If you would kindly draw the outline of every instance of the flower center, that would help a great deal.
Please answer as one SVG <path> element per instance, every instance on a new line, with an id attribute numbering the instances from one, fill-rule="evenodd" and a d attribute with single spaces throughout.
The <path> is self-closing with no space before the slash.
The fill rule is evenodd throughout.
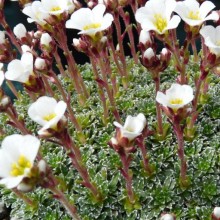
<path id="1" fill-rule="evenodd" d="M 55 6 L 51 8 L 52 13 L 53 12 L 61 10 L 62 9 L 58 6 Z"/>
<path id="2" fill-rule="evenodd" d="M 195 20 L 200 20 L 201 19 L 199 13 L 199 11 L 193 12 L 195 11 L 190 11 L 188 15 L 188 18 Z"/>
<path id="3" fill-rule="evenodd" d="M 167 26 L 167 20 L 163 18 L 160 14 L 155 14 L 154 16 L 155 20 L 154 24 L 159 31 L 162 32 Z"/>
<path id="4" fill-rule="evenodd" d="M 10 173 L 11 175 L 16 177 L 22 175 L 24 175 L 26 169 L 30 169 L 31 167 L 31 163 L 25 156 L 21 155 L 18 160 L 17 163 L 12 163 L 11 168 L 12 168 Z"/>
<path id="5" fill-rule="evenodd" d="M 170 100 L 170 104 L 183 104 L 183 99 L 177 98 L 176 99 L 172 99 Z"/>
<path id="6" fill-rule="evenodd" d="M 134 128 L 132 127 L 127 127 L 126 130 L 130 132 L 134 132 Z"/>
<path id="7" fill-rule="evenodd" d="M 43 118 L 44 120 L 49 121 L 53 119 L 56 115 L 55 113 L 50 113 L 52 114 L 45 115 Z"/>
<path id="8" fill-rule="evenodd" d="M 85 31 L 91 29 L 96 29 L 102 26 L 101 25 L 100 23 L 91 23 L 93 24 L 89 24 L 83 27 L 83 31 L 84 29 Z"/>

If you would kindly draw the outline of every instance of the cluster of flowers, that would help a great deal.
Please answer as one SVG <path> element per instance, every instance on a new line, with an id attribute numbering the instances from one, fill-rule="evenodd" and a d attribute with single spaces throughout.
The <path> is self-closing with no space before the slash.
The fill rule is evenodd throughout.
<path id="1" fill-rule="evenodd" d="M 4 63 L 8 63 L 7 70 L 3 72 L 3 63 L 0 67 L 0 86 L 6 78 L 18 99 L 19 97 L 10 81 L 17 81 L 22 83 L 29 95 L 35 100 L 28 109 L 28 116 L 42 127 L 38 132 L 40 138 L 46 138 L 55 137 L 59 139 L 71 158 L 74 166 L 82 176 L 85 186 L 89 188 L 95 197 L 102 197 L 96 187 L 92 184 L 85 166 L 81 164 L 81 154 L 68 133 L 66 112 L 77 130 L 81 133 L 81 128 L 75 117 L 68 98 L 52 68 L 53 58 L 57 61 L 61 74 L 66 75 L 57 51 L 57 46 L 65 52 L 68 63 L 68 70 L 74 86 L 81 102 L 88 96 L 86 89 L 71 53 L 66 45 L 67 41 L 63 27 L 79 30 L 80 39 L 73 39 L 74 47 L 89 56 L 92 64 L 99 63 L 102 74 L 101 78 L 95 65 L 93 65 L 95 77 L 100 91 L 100 98 L 103 103 L 104 114 L 107 118 L 105 90 L 110 101 L 115 119 L 116 135 L 111 139 L 109 144 L 119 155 L 123 165 L 121 172 L 126 181 L 126 185 L 129 201 L 134 204 L 137 199 L 132 188 L 132 177 L 129 173 L 129 165 L 131 161 L 130 153 L 134 151 L 135 145 L 139 146 L 142 152 L 146 172 L 150 175 L 153 170 L 146 158 L 146 152 L 143 140 L 149 135 L 146 117 L 141 113 L 134 117 L 128 116 L 123 126 L 114 101 L 114 95 L 118 92 L 114 77 L 106 78 L 105 72 L 109 73 L 109 69 L 103 65 L 102 57 L 108 57 L 107 46 L 111 48 L 114 55 L 116 64 L 122 77 L 127 77 L 125 60 L 123 56 L 122 43 L 119 38 L 119 49 L 115 50 L 114 46 L 109 38 L 113 20 L 118 31 L 118 14 L 114 13 L 115 8 L 124 6 L 132 1 L 113 1 L 109 0 L 88 2 L 89 8 L 80 8 L 79 2 L 68 0 L 43 0 L 30 3 L 20 0 L 20 4 L 24 6 L 22 12 L 28 16 L 28 22 L 35 22 L 38 26 L 38 32 L 28 32 L 23 24 L 18 24 L 14 29 L 14 35 L 10 30 L 2 17 L 1 23 L 10 39 L 6 38 L 4 30 L 0 32 L 0 60 Z M 211 12 L 215 7 L 212 2 L 206 1 L 200 5 L 196 0 L 187 0 L 180 2 L 173 0 L 148 0 L 145 5 L 141 3 L 133 5 L 133 9 L 138 26 L 139 36 L 139 46 L 141 53 L 141 62 L 151 73 L 156 86 L 156 98 L 158 129 L 158 134 L 162 137 L 166 136 L 162 123 L 161 110 L 165 113 L 172 125 L 178 141 L 178 154 L 181 162 L 180 181 L 183 186 L 188 185 L 186 160 L 184 154 L 183 128 L 187 127 L 190 135 L 198 114 L 197 109 L 201 88 L 210 70 L 216 67 L 220 62 L 220 26 L 216 27 L 203 25 L 206 20 L 219 21 L 219 14 L 215 11 Z M 48 166 L 39 153 L 40 141 L 27 130 L 24 123 L 16 119 L 17 115 L 8 97 L 1 90 L 0 110 L 8 114 L 14 124 L 25 135 L 15 134 L 7 137 L 3 140 L 0 152 L 0 184 L 4 184 L 7 188 L 28 191 L 32 189 L 36 183 L 55 191 L 55 181 Z M 193 89 L 188 83 L 185 66 L 189 59 L 188 48 L 191 43 L 196 61 L 198 57 L 195 46 L 195 40 L 201 35 L 203 42 L 203 58 L 201 62 L 201 75 L 195 85 L 196 90 L 194 95 Z M 164 93 L 159 90 L 159 74 L 166 69 L 172 56 L 180 75 L 176 82 Z M 182 19 L 185 23 L 187 38 L 183 49 L 179 50 L 176 37 L 176 29 Z M 63 101 L 58 101 L 52 97 L 53 92 L 48 85 L 48 81 L 56 84 L 63 96 Z M 156 55 L 156 46 L 155 39 L 162 41 L 165 46 L 160 55 Z M 60 198 L 74 218 L 78 218 L 75 209 L 68 206 L 61 193 Z M 16 59 L 16 54 L 12 53 L 10 40 L 16 47 L 21 54 L 21 59 Z M 160 219 L 165 220 L 176 219 L 174 214 L 165 214 Z M 219 208 L 216 208 L 213 213 L 213 219 L 220 219 Z M 191 116 L 191 122 L 182 126 L 182 120 Z M 124 16 L 125 23 L 129 21 L 128 17 Z M 113 87 L 108 86 L 110 78 Z M 41 56 L 37 50 L 38 45 L 41 51 Z M 53 180 L 51 184 L 47 182 L 49 178 Z M 47 177 L 46 181 L 42 181 L 42 177 Z M 121 63 L 116 63 L 119 56 Z M 132 46 L 134 59 L 136 55 Z M 173 15 L 175 11 L 179 15 Z M 128 86 L 126 80 L 124 86 Z M 2 10 L 4 4 L 0 5 Z"/>

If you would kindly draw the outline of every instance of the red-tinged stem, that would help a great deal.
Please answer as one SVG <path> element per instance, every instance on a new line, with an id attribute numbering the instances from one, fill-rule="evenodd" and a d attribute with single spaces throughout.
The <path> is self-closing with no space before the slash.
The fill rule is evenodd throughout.
<path id="1" fill-rule="evenodd" d="M 138 64 L 138 58 L 135 47 L 134 38 L 133 32 L 132 29 L 132 25 L 129 20 L 131 19 L 126 18 L 126 14 L 123 9 L 124 8 L 120 8 L 120 10 L 119 8 L 120 14 L 122 17 L 126 27 L 127 27 L 127 32 L 129 37 L 130 43 L 130 47 L 132 56 L 134 60 L 135 64 Z"/>
<path id="2" fill-rule="evenodd" d="M 9 80 L 6 80 L 8 86 L 17 99 L 20 99 L 20 96 L 16 88 L 13 83 Z"/>
<path id="3" fill-rule="evenodd" d="M 19 45 L 13 32 L 10 27 L 6 21 L 4 17 L 1 19 L 1 24 L 5 30 L 11 41 L 15 47 L 16 47 L 20 54 L 22 54 L 22 50 L 20 45 Z"/>
<path id="4" fill-rule="evenodd" d="M 43 74 L 41 74 L 41 76 L 45 86 L 45 88 L 47 92 L 50 96 L 54 97 L 54 93 L 50 86 L 48 82 L 48 78 Z"/>
<path id="5" fill-rule="evenodd" d="M 63 76 L 67 76 L 67 74 L 66 74 L 62 64 L 61 59 L 57 52 L 57 49 L 54 53 L 55 61 L 56 59 L 57 66 L 60 72 Z"/>
<path id="6" fill-rule="evenodd" d="M 6 111 L 6 112 L 10 119 L 15 125 L 17 129 L 18 129 L 24 134 L 29 134 L 31 133 L 25 126 L 22 120 L 21 122 L 18 118 L 18 116 L 16 110 L 15 110 L 13 105 L 11 105 Z"/>
<path id="7" fill-rule="evenodd" d="M 56 197 L 65 208 L 68 212 L 69 214 L 72 218 L 72 219 L 76 220 L 80 220 L 81 219 L 77 213 L 77 210 L 75 206 L 69 202 L 69 201 L 66 197 L 63 192 L 56 188 L 52 188 L 54 189 L 50 189 Z"/>
<path id="8" fill-rule="evenodd" d="M 68 131 L 64 131 L 63 134 L 60 135 L 60 138 L 63 144 L 64 145 L 68 155 L 71 159 L 74 167 L 79 173 L 83 180 L 83 182 L 82 184 L 90 190 L 95 198 L 99 201 L 102 197 L 96 186 L 91 182 L 89 174 L 82 160 L 82 158 L 80 150 L 75 144 L 71 138 L 68 133 Z"/>
<path id="9" fill-rule="evenodd" d="M 38 204 L 36 204 L 38 203 L 30 199 L 31 198 L 27 196 L 23 193 L 15 188 L 11 190 L 17 195 L 15 196 L 17 196 L 21 199 L 29 206 L 33 207 L 37 207 Z"/>
<path id="10" fill-rule="evenodd" d="M 117 36 L 119 47 L 119 56 L 122 63 L 123 69 L 123 73 L 124 77 L 128 78 L 128 76 L 126 64 L 126 60 L 124 52 L 123 43 L 122 35 L 121 30 L 121 26 L 119 16 L 119 12 L 115 12 L 114 17 L 115 18 L 114 21 L 116 22 L 114 22 L 116 29 Z"/>
<path id="11" fill-rule="evenodd" d="M 120 123 L 121 123 L 121 119 L 119 114 L 117 110 L 114 98 L 112 90 L 109 86 L 107 75 L 105 69 L 106 62 L 105 61 L 106 58 L 101 57 L 98 59 L 101 70 L 102 77 L 104 82 L 105 82 L 105 88 L 108 95 L 108 97 L 112 107 L 112 112 L 116 120 Z"/>
<path id="12" fill-rule="evenodd" d="M 108 110 L 107 107 L 106 100 L 103 88 L 97 81 L 98 89 L 99 89 L 98 93 L 100 97 L 101 102 L 102 102 L 104 114 L 104 119 L 103 117 L 104 123 L 105 121 L 109 116 Z M 93 72 L 95 77 L 95 80 L 99 79 L 99 75 L 98 73 L 97 66 L 95 64 L 93 57 L 90 56 L 90 60 L 93 68 Z"/>
<path id="13" fill-rule="evenodd" d="M 198 62 L 199 60 L 198 54 L 196 46 L 195 39 L 192 39 L 191 43 L 194 57 L 194 62 Z"/>
<path id="14" fill-rule="evenodd" d="M 181 165 L 180 170 L 180 179 L 182 183 L 185 183 L 187 180 L 187 173 L 186 175 L 187 169 L 187 165 L 184 153 L 184 145 L 183 130 L 178 122 L 174 124 L 174 130 L 176 134 L 178 145 L 178 154 L 180 161 Z"/>
<path id="15" fill-rule="evenodd" d="M 158 131 L 160 135 L 163 135 L 163 129 L 162 114 L 160 106 L 160 105 L 156 100 L 156 111 L 157 121 L 158 127 Z M 160 91 L 160 76 L 158 72 L 157 73 L 153 73 L 153 75 L 156 75 L 153 78 L 155 84 L 155 88 L 156 94 L 157 96 L 157 92 Z"/>
<path id="16" fill-rule="evenodd" d="M 70 100 L 68 100 L 66 96 L 67 96 L 66 93 L 63 88 L 60 82 L 55 73 L 51 70 L 51 73 L 56 85 L 62 96 L 67 105 L 67 107 L 70 119 L 74 125 L 77 130 L 77 131 L 82 132 L 82 129 L 77 120 L 71 106 Z"/>
<path id="17" fill-rule="evenodd" d="M 126 183 L 126 188 L 128 196 L 130 203 L 135 203 L 135 196 L 132 186 L 132 175 L 130 171 L 129 172 L 129 168 L 131 160 L 129 155 L 128 155 L 123 151 L 124 152 L 120 152 L 119 154 L 122 164 L 122 171 L 121 169 L 122 174 L 125 179 Z"/>

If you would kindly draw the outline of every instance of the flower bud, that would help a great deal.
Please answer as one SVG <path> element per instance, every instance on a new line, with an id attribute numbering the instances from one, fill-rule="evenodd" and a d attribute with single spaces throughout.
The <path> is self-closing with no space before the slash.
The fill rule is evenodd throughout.
<path id="1" fill-rule="evenodd" d="M 43 33 L 41 36 L 40 41 L 41 45 L 46 45 L 44 46 L 49 47 L 50 46 L 50 42 L 52 42 L 52 40 L 51 36 L 47 33 Z"/>
<path id="2" fill-rule="evenodd" d="M 29 184 L 28 184 L 21 182 L 17 187 L 18 190 L 24 192 L 29 192 L 33 189 L 33 185 Z"/>
<path id="3" fill-rule="evenodd" d="M 39 70 L 43 70 L 47 67 L 46 63 L 44 59 L 38 57 L 37 59 L 36 57 L 35 63 L 36 64 L 34 64 L 36 69 Z"/>
<path id="4" fill-rule="evenodd" d="M 139 42 L 143 44 L 144 45 L 149 44 L 147 43 L 152 43 L 151 36 L 150 38 L 150 33 L 148 31 L 142 30 L 141 30 L 139 38 Z"/>
<path id="5" fill-rule="evenodd" d="M 45 161 L 44 160 L 40 160 L 38 163 L 38 165 L 37 165 L 40 172 L 45 173 L 46 171 L 47 166 Z"/>
<path id="6" fill-rule="evenodd" d="M 14 27 L 13 31 L 16 37 L 21 40 L 22 38 L 26 37 L 27 31 L 25 26 L 21 23 L 20 23 Z"/>
<path id="7" fill-rule="evenodd" d="M 23 53 L 30 52 L 32 52 L 31 48 L 27 45 L 22 45 L 21 48 Z"/>
<path id="8" fill-rule="evenodd" d="M 218 220 L 220 219 L 220 207 L 215 207 L 213 211 L 213 219 Z"/>
<path id="9" fill-rule="evenodd" d="M 174 215 L 168 214 L 164 214 L 161 218 L 160 220 L 175 220 L 173 216 Z"/>
<path id="10" fill-rule="evenodd" d="M 5 42 L 5 31 L 0 31 L 0 44 L 4 44 Z"/>
<path id="11" fill-rule="evenodd" d="M 144 58 L 145 58 L 150 61 L 154 56 L 155 58 L 155 54 L 152 48 L 148 48 L 144 53 Z"/>

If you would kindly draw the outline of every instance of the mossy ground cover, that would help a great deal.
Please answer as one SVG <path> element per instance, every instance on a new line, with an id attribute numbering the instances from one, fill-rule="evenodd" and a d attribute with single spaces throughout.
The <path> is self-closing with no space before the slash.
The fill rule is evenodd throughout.
<path id="1" fill-rule="evenodd" d="M 139 199 L 139 203 L 132 207 L 126 204 L 125 182 L 119 171 L 121 164 L 118 155 L 109 147 L 108 142 L 115 133 L 115 128 L 113 124 L 114 119 L 111 113 L 105 125 L 103 121 L 103 110 L 98 95 L 96 84 L 94 80 L 90 63 L 79 67 L 90 93 L 90 97 L 86 102 L 84 106 L 78 105 L 74 91 L 68 78 L 60 78 L 64 87 L 71 93 L 71 104 L 77 118 L 82 126 L 85 139 L 85 143 L 79 142 L 80 136 L 75 130 L 73 125 L 69 123 L 69 129 L 73 138 L 82 152 L 83 158 L 93 181 L 101 189 L 105 201 L 97 204 L 92 198 L 88 190 L 80 184 L 81 179 L 76 170 L 72 167 L 71 162 L 62 148 L 55 143 L 42 140 L 42 152 L 46 160 L 60 181 L 59 187 L 65 191 L 69 199 L 75 203 L 82 219 L 87 220 L 111 220 L 134 220 L 138 219 L 149 220 L 158 219 L 162 212 L 173 212 L 179 220 L 201 219 L 208 220 L 215 206 L 219 206 L 220 198 L 220 106 L 220 88 L 219 83 L 220 79 L 211 72 L 208 94 L 202 98 L 199 106 L 200 112 L 196 125 L 197 129 L 195 138 L 191 141 L 185 141 L 185 151 L 188 167 L 187 173 L 191 183 L 188 188 L 180 188 L 179 179 L 180 166 L 177 151 L 177 143 L 171 127 L 165 140 L 159 141 L 153 135 L 146 139 L 146 146 L 151 165 L 155 167 L 154 175 L 148 177 L 142 167 L 140 149 L 133 153 L 133 160 L 130 168 L 133 173 L 133 186 L 135 193 Z M 155 95 L 154 84 L 150 74 L 143 66 L 134 64 L 132 60 L 128 58 L 127 63 L 130 77 L 128 89 L 124 89 L 119 81 L 118 93 L 115 98 L 120 115 L 123 121 L 129 115 L 136 115 L 141 112 L 146 116 L 149 128 L 154 131 L 156 120 Z M 50 192 L 41 188 L 37 188 L 26 195 L 36 201 L 36 208 L 27 206 L 9 190 L 1 188 L 2 198 L 6 204 L 12 206 L 11 215 L 22 219 L 43 220 L 66 220 L 70 218 L 61 205 L 52 196 Z M 27 116 L 27 110 L 32 101 L 25 92 L 21 92 L 21 99 L 14 102 L 20 117 L 24 118 L 27 127 L 37 136 L 38 126 Z M 161 90 L 167 89 L 176 79 L 177 73 L 172 65 L 161 75 Z M 5 115 L 0 114 L 0 124 L 6 133 L 1 135 L 1 140 L 7 135 L 19 132 L 6 123 L 7 119 Z M 193 79 L 199 71 L 199 66 L 191 61 L 187 72 Z M 56 99 L 62 99 L 61 95 L 56 91 Z M 116 73 L 116 68 L 112 63 L 112 68 Z M 164 115 L 164 123 L 169 123 Z M 194 85 L 193 80 L 189 84 Z"/>

